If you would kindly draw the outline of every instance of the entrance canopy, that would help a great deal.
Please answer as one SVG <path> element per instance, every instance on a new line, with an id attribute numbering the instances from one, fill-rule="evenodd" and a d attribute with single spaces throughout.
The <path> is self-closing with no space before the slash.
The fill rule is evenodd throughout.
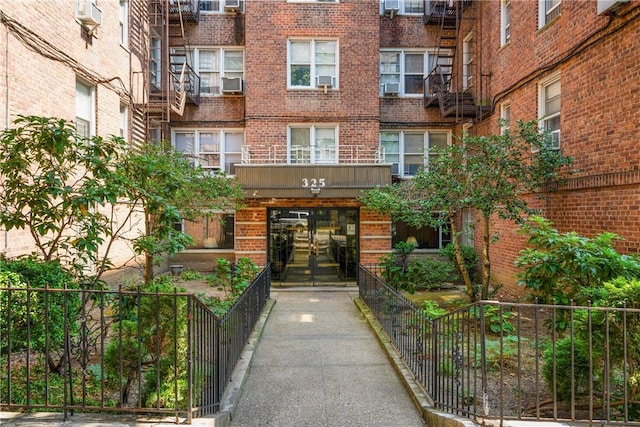
<path id="1" fill-rule="evenodd" d="M 271 165 L 236 165 L 235 174 L 245 190 L 245 197 L 252 198 L 274 197 L 281 198 L 327 197 L 350 198 L 360 197 L 360 191 L 391 184 L 391 164 L 311 165 Z"/>

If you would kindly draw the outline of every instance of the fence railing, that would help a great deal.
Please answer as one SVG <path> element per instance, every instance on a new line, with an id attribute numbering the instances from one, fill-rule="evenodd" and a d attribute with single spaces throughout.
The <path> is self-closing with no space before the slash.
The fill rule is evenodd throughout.
<path id="1" fill-rule="evenodd" d="M 580 421 L 613 425 L 640 425 L 640 310 L 622 307 L 563 306 L 482 301 L 431 319 L 398 292 L 387 286 L 376 273 L 360 265 L 358 279 L 360 296 L 380 322 L 409 367 L 438 409 L 490 423 L 494 420 Z"/>
<path id="2" fill-rule="evenodd" d="M 0 289 L 0 410 L 30 410 L 63 411 L 66 415 L 75 411 L 91 411 L 153 414 L 185 418 L 189 424 L 194 417 L 210 414 L 218 410 L 222 395 L 242 350 L 269 296 L 270 270 L 268 265 L 254 280 L 223 318 L 219 318 L 193 294 L 178 292 L 156 292 L 10 287 Z"/>

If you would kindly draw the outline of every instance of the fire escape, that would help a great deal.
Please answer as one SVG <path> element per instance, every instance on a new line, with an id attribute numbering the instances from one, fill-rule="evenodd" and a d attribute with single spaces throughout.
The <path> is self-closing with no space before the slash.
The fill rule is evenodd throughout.
<path id="1" fill-rule="evenodd" d="M 461 40 L 462 23 L 464 11 L 472 4 L 471 0 L 425 0 L 424 17 L 424 24 L 438 26 L 437 48 L 431 72 L 424 80 L 424 102 L 425 108 L 435 106 L 439 107 L 441 115 L 448 118 L 455 118 L 456 123 L 470 120 L 476 122 L 480 121 L 491 112 L 491 106 L 487 105 L 486 98 L 487 87 L 486 76 L 482 76 L 476 85 L 468 84 L 474 74 L 479 74 L 472 70 L 464 70 L 465 66 L 471 68 L 471 62 L 464 58 L 465 52 L 461 55 L 456 54 Z"/>
<path id="2" fill-rule="evenodd" d="M 198 23 L 199 17 L 199 0 L 149 0 L 149 26 L 150 36 L 147 75 L 145 87 L 145 100 L 146 124 L 148 131 L 152 129 L 161 129 L 163 134 L 168 128 L 163 125 L 170 121 L 172 114 L 182 116 L 187 103 L 198 105 L 200 94 L 200 78 L 191 66 L 191 58 L 187 41 L 186 25 Z M 155 139 L 152 135 L 148 134 L 148 139 Z M 166 139 L 167 135 L 162 134 L 161 138 Z"/>

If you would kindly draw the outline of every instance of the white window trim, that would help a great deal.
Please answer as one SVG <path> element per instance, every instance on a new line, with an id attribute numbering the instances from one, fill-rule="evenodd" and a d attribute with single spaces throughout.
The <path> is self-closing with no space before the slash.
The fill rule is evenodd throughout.
<path id="1" fill-rule="evenodd" d="M 120 38 L 120 45 L 128 50 L 129 29 L 128 27 L 129 5 L 129 0 L 119 0 L 119 24 L 122 29 L 121 33 L 119 34 Z"/>
<path id="2" fill-rule="evenodd" d="M 465 36 L 463 40 L 463 88 L 467 89 L 473 86 L 474 78 L 474 72 L 473 68 L 474 64 L 474 54 L 473 49 L 474 35 L 473 30 Z"/>
<path id="3" fill-rule="evenodd" d="M 423 5 L 423 10 L 419 12 L 406 12 L 406 1 L 404 0 L 399 0 L 399 8 L 395 13 L 396 15 L 413 16 L 418 16 L 422 17 L 424 14 L 424 2 L 422 3 Z M 380 0 L 380 15 L 384 15 L 385 13 L 384 4 L 384 0 Z"/>
<path id="4" fill-rule="evenodd" d="M 562 105 L 562 84 L 560 87 L 560 97 L 561 101 L 560 112 L 554 114 L 550 116 L 546 116 L 546 99 L 544 94 L 545 88 L 554 83 L 561 81 L 561 74 L 558 72 L 550 76 L 539 82 L 538 87 L 538 105 L 539 129 L 544 132 L 545 127 L 545 123 L 549 118 L 560 117 L 561 121 Z M 553 148 L 559 149 L 561 145 L 561 125 L 558 134 L 558 144 Z"/>
<path id="5" fill-rule="evenodd" d="M 538 0 L 538 10 L 539 14 L 538 21 L 538 28 L 540 29 L 544 27 L 554 21 L 556 17 L 548 20 L 547 18 L 550 12 L 551 12 L 559 8 L 557 17 L 561 15 L 561 0 L 553 7 L 548 11 L 546 9 L 546 0 Z"/>
<path id="6" fill-rule="evenodd" d="M 200 96 L 207 98 L 224 96 L 222 89 L 222 78 L 227 77 L 227 74 L 242 74 L 241 78 L 243 83 L 245 79 L 245 68 L 246 64 L 245 51 L 244 47 L 234 46 L 197 46 L 187 48 L 187 54 L 191 59 L 192 63 L 190 65 L 199 76 L 203 73 L 217 73 L 219 76 L 219 80 L 218 93 L 203 93 L 201 84 L 200 91 Z M 225 66 L 225 53 L 230 51 L 235 51 L 242 52 L 243 62 L 243 68 L 241 72 L 227 70 Z M 203 51 L 216 51 L 218 56 L 218 70 L 200 70 L 200 53 Z"/>
<path id="7" fill-rule="evenodd" d="M 501 0 L 501 25 L 500 29 L 501 33 L 501 47 L 509 43 L 511 39 L 511 15 L 512 9 L 511 0 Z M 510 12 L 507 15 L 507 10 Z"/>
<path id="8" fill-rule="evenodd" d="M 340 64 L 339 54 L 340 48 L 338 39 L 334 38 L 320 38 L 297 37 L 287 39 L 287 90 L 315 90 L 325 88 L 322 86 L 317 85 L 316 78 L 318 75 L 316 72 L 317 65 L 315 62 L 315 47 L 317 42 L 335 42 L 335 75 L 333 75 L 333 86 L 327 89 L 332 90 L 339 90 L 339 62 Z M 309 42 L 311 46 L 310 59 L 311 57 L 310 86 L 294 86 L 291 82 L 291 42 Z"/>
<path id="9" fill-rule="evenodd" d="M 398 48 L 384 48 L 379 50 L 379 55 L 384 52 L 400 52 L 400 69 L 399 74 L 400 78 L 399 85 L 400 88 L 398 96 L 403 97 L 421 98 L 425 95 L 422 93 L 415 94 L 413 93 L 405 93 L 405 54 L 413 54 L 417 53 L 425 55 L 424 56 L 423 81 L 430 74 L 432 63 L 436 59 L 434 50 L 428 49 Z M 384 97 L 384 84 L 380 82 L 379 96 Z M 379 81 L 382 74 L 393 74 L 391 73 L 383 73 L 380 71 L 381 59 L 380 55 L 378 60 L 379 74 Z"/>
<path id="10" fill-rule="evenodd" d="M 89 90 L 89 111 L 88 117 L 84 117 L 83 115 L 79 115 L 77 100 L 76 101 L 76 118 L 80 118 L 89 122 L 89 133 L 88 137 L 92 137 L 96 135 L 96 107 L 95 103 L 96 97 L 96 86 L 78 78 L 76 81 L 76 91 L 75 96 L 78 97 L 77 89 L 78 85 L 83 86 Z"/>
<path id="11" fill-rule="evenodd" d="M 209 11 L 205 10 L 200 10 L 198 13 L 211 15 L 212 14 L 222 14 L 229 13 L 225 11 L 225 0 L 219 0 L 219 5 L 218 10 L 213 10 Z M 245 0 L 240 0 L 240 13 L 244 13 L 245 9 Z M 201 4 L 203 0 L 200 0 Z"/>
<path id="12" fill-rule="evenodd" d="M 315 123 L 311 124 L 307 123 L 295 123 L 293 124 L 289 124 L 287 128 L 287 164 L 291 165 L 292 164 L 297 165 L 302 164 L 304 165 L 309 164 L 314 165 L 318 164 L 322 165 L 329 164 L 339 164 L 339 127 L 337 123 Z M 333 129 L 335 137 L 335 154 L 332 162 L 322 161 L 318 162 L 316 158 L 315 143 L 316 139 L 315 137 L 316 129 Z M 306 129 L 310 129 L 309 142 L 310 159 L 308 163 L 296 162 L 294 163 L 292 159 L 292 144 L 291 131 L 293 128 Z"/>
<path id="13" fill-rule="evenodd" d="M 439 129 L 404 129 L 400 130 L 392 129 L 380 129 L 379 146 L 382 150 L 382 141 L 381 137 L 383 133 L 398 133 L 399 135 L 398 171 L 397 176 L 406 179 L 411 179 L 414 175 L 405 174 L 405 158 L 406 152 L 405 145 L 405 134 L 412 134 L 423 133 L 423 168 L 428 168 L 429 162 L 429 148 L 430 150 L 429 136 L 433 133 L 446 133 L 447 137 L 447 145 L 451 145 L 452 135 L 450 131 Z M 382 159 L 386 162 L 386 159 Z"/>
<path id="14" fill-rule="evenodd" d="M 508 123 L 507 126 L 501 126 L 501 134 L 503 134 L 510 129 L 512 120 L 511 117 L 511 105 L 510 101 L 506 101 L 501 104 L 500 109 L 500 118 L 504 120 L 504 119 L 508 119 Z"/>
<path id="15" fill-rule="evenodd" d="M 122 133 L 121 137 L 126 140 L 128 140 L 129 136 L 128 135 L 128 121 L 129 109 L 127 105 L 122 104 L 121 103 L 119 112 L 120 122 L 120 132 Z"/>
<path id="16" fill-rule="evenodd" d="M 193 163 L 196 165 L 200 165 L 200 135 L 208 133 L 218 133 L 218 140 L 220 141 L 219 154 L 220 158 L 219 162 L 219 166 L 202 166 L 204 170 L 223 171 L 229 176 L 234 176 L 226 171 L 226 156 L 229 152 L 226 146 L 226 134 L 237 133 L 241 133 L 243 136 L 243 147 L 244 145 L 244 129 L 240 128 L 175 128 L 171 130 L 171 136 L 172 146 L 176 148 L 176 135 L 182 133 L 194 133 L 194 142 L 193 153 L 185 153 L 193 156 Z M 241 154 L 241 150 L 240 152 L 233 152 L 233 154 Z M 234 164 L 239 164 L 239 162 Z"/>

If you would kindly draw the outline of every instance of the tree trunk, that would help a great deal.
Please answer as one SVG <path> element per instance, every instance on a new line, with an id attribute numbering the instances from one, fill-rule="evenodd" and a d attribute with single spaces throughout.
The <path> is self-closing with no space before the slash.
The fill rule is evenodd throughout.
<path id="1" fill-rule="evenodd" d="M 153 278 L 153 256 L 147 252 L 146 251 L 145 255 L 144 280 L 144 284 L 149 284 Z"/>
<path id="2" fill-rule="evenodd" d="M 489 217 L 485 215 L 484 219 L 483 232 L 483 274 L 482 289 L 481 300 L 487 300 L 489 296 L 490 278 L 491 278 L 490 269 L 491 266 L 490 261 L 490 232 Z"/>
<path id="3" fill-rule="evenodd" d="M 467 270 L 459 239 L 459 237 L 455 221 L 455 217 L 450 217 L 450 224 L 452 240 L 454 248 L 455 259 L 464 284 L 466 289 L 466 292 L 469 296 L 472 302 L 476 301 L 476 297 L 472 282 L 471 282 L 468 270 Z"/>

